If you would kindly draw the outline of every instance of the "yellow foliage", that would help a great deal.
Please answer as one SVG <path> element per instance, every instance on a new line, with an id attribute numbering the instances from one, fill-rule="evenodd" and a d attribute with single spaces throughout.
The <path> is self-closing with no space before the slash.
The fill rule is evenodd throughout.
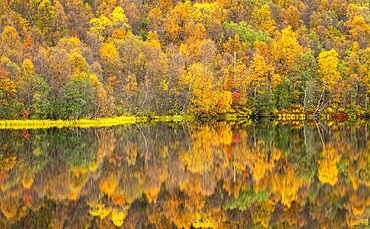
<path id="1" fill-rule="evenodd" d="M 116 7 L 112 13 L 109 17 L 106 17 L 103 13 L 99 18 L 95 18 L 90 21 L 91 25 L 90 30 L 96 32 L 98 35 L 100 41 L 103 41 L 107 39 L 111 36 L 112 36 L 116 29 L 121 29 L 130 30 L 131 26 L 128 24 L 128 20 L 125 14 L 124 15 L 124 10 L 120 7 Z"/>
<path id="2" fill-rule="evenodd" d="M 286 8 L 285 9 L 290 7 L 293 3 L 293 0 L 275 0 L 277 1 L 277 5 L 282 8 Z"/>
<path id="3" fill-rule="evenodd" d="M 239 34 L 236 34 L 234 38 L 230 37 L 228 38 L 230 39 L 223 44 L 224 52 L 226 52 L 232 55 L 234 55 L 234 51 L 235 52 L 238 54 L 240 53 L 247 48 L 245 43 L 240 42 Z"/>
<path id="4" fill-rule="evenodd" d="M 262 56 L 257 54 L 258 55 L 255 55 L 251 63 L 249 73 L 249 77 L 247 83 L 252 87 L 255 92 L 259 92 L 260 88 L 268 83 L 268 76 L 273 74 L 273 68 L 271 65 L 267 64 L 265 60 Z"/>
<path id="5" fill-rule="evenodd" d="M 34 180 L 33 176 L 29 175 L 31 176 L 25 176 L 22 180 L 23 187 L 27 189 L 30 188 L 34 181 Z"/>
<path id="6" fill-rule="evenodd" d="M 323 184 L 327 183 L 333 186 L 335 185 L 338 180 L 338 175 L 337 177 L 338 172 L 337 168 L 337 164 L 340 160 L 340 155 L 337 155 L 336 151 L 333 146 L 332 148 L 329 144 L 326 149 L 326 153 L 324 150 L 322 154 L 323 158 L 323 159 L 318 162 L 319 167 L 318 170 L 318 176 L 321 183 Z"/>
<path id="7" fill-rule="evenodd" d="M 283 9 L 281 13 L 282 16 L 288 25 L 290 25 L 295 32 L 300 26 L 303 22 L 303 21 L 298 18 L 300 18 L 300 14 L 297 8 L 290 6 L 289 9 L 285 10 Z"/>
<path id="8" fill-rule="evenodd" d="M 102 42 L 101 48 L 99 51 L 100 56 L 108 67 L 108 69 L 107 69 L 111 76 L 115 76 L 114 75 L 119 73 L 120 72 L 120 68 L 122 64 L 120 60 L 120 56 L 115 45 L 113 41 L 108 40 L 107 42 L 103 43 Z"/>
<path id="9" fill-rule="evenodd" d="M 34 65 L 33 64 L 29 59 L 25 59 L 23 62 L 22 67 L 26 73 L 27 72 L 33 73 L 34 69 Z"/>
<path id="10" fill-rule="evenodd" d="M 296 38 L 296 34 L 292 30 L 290 26 L 283 30 L 281 36 L 277 36 L 273 44 L 273 48 L 272 53 L 277 67 L 278 66 L 280 75 L 288 77 L 290 72 L 290 69 L 294 64 L 299 54 L 303 52 L 303 49 Z"/>
<path id="11" fill-rule="evenodd" d="M 221 9 L 217 2 L 212 2 L 214 3 L 196 3 L 192 6 L 190 14 L 193 19 L 197 22 L 202 23 L 203 26 L 209 29 L 211 26 L 220 25 L 224 20 L 224 16 L 226 13 L 226 11 Z"/>
<path id="12" fill-rule="evenodd" d="M 102 219 L 103 219 L 110 214 L 112 210 L 110 209 L 112 208 L 106 208 L 104 204 L 97 204 L 93 206 L 92 206 L 89 212 L 92 216 L 99 216 L 101 220 Z"/>
<path id="13" fill-rule="evenodd" d="M 254 6 L 253 13 L 252 11 L 252 16 L 255 22 L 256 27 L 260 30 L 268 32 L 272 32 L 274 28 L 275 22 L 275 21 L 271 19 L 271 15 L 268 4 L 264 4 L 260 9 L 258 6 Z"/>
<path id="14" fill-rule="evenodd" d="M 103 193 L 107 195 L 109 197 L 113 196 L 113 195 L 115 191 L 118 186 L 118 183 L 116 179 L 113 174 L 110 174 L 107 178 L 102 180 L 100 183 L 100 187 Z"/>
<path id="15" fill-rule="evenodd" d="M 11 218 L 15 216 L 17 212 L 19 204 L 19 200 L 15 197 L 10 196 L 12 197 L 7 197 L 2 200 L 1 208 L 3 213 L 7 218 Z"/>
<path id="16" fill-rule="evenodd" d="M 2 43 L 8 46 L 12 49 L 16 49 L 18 45 L 19 40 L 19 36 L 18 33 L 15 28 L 11 26 L 7 26 L 2 33 L 1 40 L 2 38 Z"/>
<path id="17" fill-rule="evenodd" d="M 269 226 L 269 223 L 271 212 L 275 211 L 274 210 L 274 208 L 269 201 L 262 201 L 258 203 L 254 206 L 254 210 L 252 213 L 252 218 L 255 225 L 259 222 L 262 223 L 260 224 L 266 228 Z"/>
<path id="18" fill-rule="evenodd" d="M 192 96 L 191 101 L 192 106 L 190 108 L 191 113 L 204 113 L 208 114 L 212 111 L 215 106 L 217 101 L 217 97 L 213 87 L 213 82 L 214 80 L 212 71 L 206 66 L 201 63 L 196 63 L 190 66 L 187 74 L 183 76 L 182 82 L 190 88 Z"/>
<path id="19" fill-rule="evenodd" d="M 216 223 L 211 215 L 206 213 L 207 212 L 200 211 L 196 211 L 192 213 L 190 217 L 190 221 L 192 222 L 193 227 L 198 228 L 217 228 L 217 224 Z"/>
<path id="20" fill-rule="evenodd" d="M 63 38 L 59 40 L 58 44 L 61 48 L 62 47 L 67 50 L 71 50 L 76 49 L 81 47 L 82 43 L 78 38 L 74 37 L 69 37 L 71 38 Z"/>
<path id="21" fill-rule="evenodd" d="M 333 49 L 329 51 L 323 51 L 319 54 L 318 63 L 318 73 L 321 74 L 323 85 L 326 85 L 328 91 L 332 91 L 333 90 L 337 87 L 341 80 L 341 76 L 338 70 L 338 53 Z"/>
<path id="22" fill-rule="evenodd" d="M 214 129 L 207 125 L 198 130 L 194 130 L 192 137 L 194 141 L 192 145 L 192 150 L 182 154 L 184 160 L 188 167 L 188 169 L 194 173 L 202 173 L 208 171 L 214 163 L 214 156 L 211 148 L 219 144 L 219 138 L 216 133 Z"/>
<path id="23" fill-rule="evenodd" d="M 300 186 L 300 182 L 298 176 L 295 175 L 291 169 L 287 173 L 283 174 L 274 174 L 273 183 L 275 193 L 276 192 L 280 193 L 282 198 L 281 202 L 289 208 L 290 208 L 291 204 L 295 199 L 296 201 L 296 193 L 297 193 Z"/>
<path id="24" fill-rule="evenodd" d="M 111 219 L 114 225 L 118 227 L 122 226 L 124 220 L 128 213 L 128 211 L 131 205 L 127 205 L 129 206 L 125 206 L 123 209 L 119 209 L 115 208 L 113 209 Z"/>
<path id="25" fill-rule="evenodd" d="M 367 88 L 368 92 L 370 89 L 370 48 L 366 48 L 365 50 L 361 51 L 360 56 L 359 71 L 359 75 L 362 80 Z"/>
<path id="26" fill-rule="evenodd" d="M 157 33 L 158 32 L 154 31 L 155 32 L 149 31 L 146 42 L 145 43 L 146 46 L 153 48 L 159 48 L 161 47 L 159 42 Z"/>
<path id="27" fill-rule="evenodd" d="M 185 27 L 187 23 L 187 19 L 189 18 L 191 7 L 191 2 L 189 1 L 184 2 L 186 3 L 179 2 L 174 8 L 170 10 L 164 24 L 163 25 L 164 28 L 167 33 L 168 40 L 171 42 L 177 43 L 182 37 L 180 37 L 181 34 L 185 34 Z"/>
<path id="28" fill-rule="evenodd" d="M 78 72 L 83 72 L 88 73 L 89 71 L 89 66 L 85 59 L 82 55 L 81 51 L 77 48 L 72 50 L 70 56 L 70 61 L 72 74 Z"/>
<path id="29" fill-rule="evenodd" d="M 229 112 L 231 110 L 232 98 L 232 93 L 229 91 L 225 91 L 221 89 L 222 90 L 218 90 L 216 95 L 217 97 L 217 105 L 214 110 L 215 113 L 217 114 L 221 114 Z"/>
<path id="30" fill-rule="evenodd" d="M 146 192 L 147 200 L 148 198 L 148 203 L 156 203 L 158 192 L 159 194 L 159 189 L 157 188 L 153 188 L 149 190 Z"/>

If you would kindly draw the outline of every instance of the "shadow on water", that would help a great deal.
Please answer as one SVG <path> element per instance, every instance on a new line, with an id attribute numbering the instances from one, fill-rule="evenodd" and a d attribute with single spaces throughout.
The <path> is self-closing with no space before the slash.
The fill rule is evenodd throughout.
<path id="1" fill-rule="evenodd" d="M 99 128 L 11 130 L 0 130 L 0 199 L 1 203 L 0 228 L 217 228 L 346 228 L 368 224 L 370 212 L 370 154 L 368 140 L 368 122 L 357 123 L 308 121 L 282 122 L 261 119 L 250 121 L 209 122 L 201 123 L 191 122 L 145 123 Z"/>

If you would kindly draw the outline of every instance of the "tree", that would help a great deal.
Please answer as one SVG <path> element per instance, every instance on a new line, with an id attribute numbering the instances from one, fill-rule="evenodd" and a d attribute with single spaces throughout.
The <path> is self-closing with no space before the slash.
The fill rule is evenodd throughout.
<path id="1" fill-rule="evenodd" d="M 78 118 L 83 117 L 92 116 L 92 110 L 95 105 L 95 99 L 92 85 L 89 77 L 87 73 L 81 72 L 83 73 L 76 72 L 73 76 L 73 81 L 66 84 L 61 88 L 61 92 L 60 96 L 56 102 L 56 109 L 55 114 L 57 119 L 65 119 L 73 117 Z"/>
<path id="2" fill-rule="evenodd" d="M 213 73 L 210 68 L 206 65 L 199 63 L 195 63 L 189 67 L 187 74 L 183 76 L 182 82 L 189 90 L 191 94 L 189 99 L 189 103 L 191 103 L 186 106 L 190 106 L 190 112 L 197 114 L 205 113 L 206 114 L 210 114 L 214 107 L 217 101 L 216 94 L 213 87 L 213 83 L 214 79 L 213 77 Z"/>
<path id="3" fill-rule="evenodd" d="M 65 31 L 67 27 L 66 22 L 66 15 L 64 11 L 64 8 L 61 3 L 57 0 L 54 1 L 55 16 L 54 20 L 56 28 L 56 32 L 61 32 Z"/>
<path id="4" fill-rule="evenodd" d="M 38 7 L 37 24 L 38 28 L 42 31 L 47 38 L 47 41 L 51 44 L 53 43 L 54 37 L 54 23 L 55 13 L 54 9 L 51 5 L 50 1 L 48 0 L 43 0 Z"/>
<path id="5" fill-rule="evenodd" d="M 11 49 L 17 49 L 19 44 L 19 40 L 20 40 L 18 33 L 15 28 L 11 26 L 7 26 L 2 33 L 1 39 L 3 44 L 7 46 Z"/>
<path id="6" fill-rule="evenodd" d="M 365 101 L 365 107 L 367 110 L 367 96 L 369 92 L 370 88 L 370 48 L 364 49 L 366 50 L 361 51 L 360 55 L 359 70 L 360 82 L 363 82 L 365 87 L 366 94 Z"/>
<path id="7" fill-rule="evenodd" d="M 47 69 L 45 69 L 39 73 L 45 80 L 51 88 L 49 97 L 52 104 L 52 108 L 50 112 L 52 118 L 56 118 L 57 107 L 57 100 L 59 100 L 61 89 L 64 85 L 72 81 L 71 73 L 71 69 L 70 58 L 66 50 L 56 47 L 48 50 L 47 55 Z"/>
<path id="8" fill-rule="evenodd" d="M 254 7 L 252 15 L 253 19 L 254 19 L 255 25 L 257 28 L 257 29 L 268 32 L 272 32 L 274 29 L 275 21 L 271 19 L 271 15 L 268 4 L 266 4 L 261 7 L 255 6 Z"/>
<path id="9" fill-rule="evenodd" d="M 303 22 L 304 21 L 300 20 L 300 13 L 296 7 L 290 6 L 289 9 L 285 10 L 286 9 L 282 9 L 281 14 L 284 19 L 289 26 L 291 26 L 292 30 L 294 31 L 298 30 L 301 25 Z"/>
<path id="10" fill-rule="evenodd" d="M 30 117 L 46 118 L 50 112 L 51 107 L 49 98 L 50 86 L 45 83 L 44 79 L 34 73 L 34 65 L 30 60 L 26 59 L 23 63 L 22 68 L 23 66 L 23 73 L 25 77 L 23 79 L 19 84 L 19 88 L 18 92 L 19 96 L 22 100 L 23 105 L 24 109 L 28 111 Z"/>
<path id="11" fill-rule="evenodd" d="M 121 70 L 122 64 L 119 53 L 115 44 L 113 40 L 109 40 L 104 43 L 102 43 L 101 48 L 99 51 L 100 56 L 102 60 L 102 65 L 106 73 L 106 78 L 111 77 L 117 77 L 121 74 Z"/>
<path id="12" fill-rule="evenodd" d="M 128 23 L 128 20 L 122 8 L 120 7 L 116 7 L 112 13 L 109 17 L 110 18 L 107 17 L 102 14 L 99 18 L 95 18 L 90 21 L 91 26 L 89 30 L 94 31 L 98 34 L 100 42 L 101 41 L 107 41 L 108 38 L 112 36 L 114 32 L 118 29 L 124 29 L 125 33 L 132 28 L 130 26 Z"/>
<path id="13" fill-rule="evenodd" d="M 13 104 L 17 91 L 17 87 L 15 83 L 10 79 L 7 77 L 9 73 L 3 67 L 0 71 L 0 100 L 1 106 L 0 113 L 2 117 L 9 117 L 9 115 L 15 115 L 12 111 L 14 107 Z"/>
<path id="14" fill-rule="evenodd" d="M 109 116 L 113 114 L 115 106 L 114 104 L 113 89 L 108 85 L 104 86 L 95 75 L 90 75 L 90 80 L 94 89 L 94 97 L 95 105 L 93 108 L 93 112 L 92 110 L 93 116 L 91 117 L 100 117 Z"/>
<path id="15" fill-rule="evenodd" d="M 302 51 L 302 47 L 296 39 L 295 34 L 292 30 L 290 26 L 282 30 L 282 35 L 276 37 L 273 46 L 272 55 L 275 61 L 276 69 L 281 76 L 289 77 L 290 70 L 295 63 L 296 59 Z"/>
<path id="16" fill-rule="evenodd" d="M 234 35 L 234 39 L 235 39 L 237 34 L 241 42 L 243 42 L 248 47 L 251 49 L 255 48 L 255 42 L 258 41 L 263 42 L 267 42 L 268 40 L 268 33 L 264 31 L 259 30 L 257 31 L 253 30 L 251 26 L 246 23 L 248 22 L 242 21 L 241 22 L 237 24 L 233 22 L 227 23 L 225 24 L 225 28 L 230 29 Z"/>
<path id="17" fill-rule="evenodd" d="M 270 64 L 266 63 L 265 59 L 258 54 L 254 56 L 249 69 L 249 77 L 247 82 L 250 86 L 252 90 L 253 102 L 253 108 L 252 110 L 255 115 L 258 109 L 265 109 L 268 111 L 273 111 L 274 107 L 273 103 L 269 103 L 273 101 L 273 97 L 271 91 L 271 89 L 278 83 L 276 82 L 280 80 L 280 76 L 274 74 L 274 68 Z M 255 104 L 258 100 L 257 95 L 261 95 L 259 104 Z M 269 98 L 262 98 L 266 96 Z"/>
<path id="18" fill-rule="evenodd" d="M 76 35 L 78 35 L 80 39 L 85 39 L 88 29 L 89 16 L 89 11 L 87 7 L 89 5 L 85 4 L 84 6 L 84 1 L 82 0 L 65 0 L 61 1 L 61 3 L 64 8 L 64 10 L 66 17 L 66 24 L 69 31 L 75 31 Z"/>
<path id="19" fill-rule="evenodd" d="M 314 114 L 318 111 L 321 100 L 324 103 L 321 108 L 323 110 L 327 108 L 334 95 L 339 92 L 338 90 L 340 86 L 342 78 L 338 70 L 338 57 L 337 59 L 338 53 L 333 49 L 329 51 L 322 51 L 319 56 L 318 61 L 318 74 L 320 74 L 322 81 L 322 91 L 317 108 Z M 325 104 L 324 102 L 323 97 L 326 92 L 328 94 L 327 99 Z"/>

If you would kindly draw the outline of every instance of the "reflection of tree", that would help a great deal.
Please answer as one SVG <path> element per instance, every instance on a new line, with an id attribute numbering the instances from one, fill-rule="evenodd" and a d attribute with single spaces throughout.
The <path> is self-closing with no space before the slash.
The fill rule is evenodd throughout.
<path id="1" fill-rule="evenodd" d="M 4 198 L 1 203 L 1 208 L 3 213 L 7 218 L 11 218 L 15 216 L 17 212 L 20 203 L 17 197 L 10 196 L 5 198 Z"/>
<path id="2" fill-rule="evenodd" d="M 92 216 L 96 216 L 100 218 L 101 220 L 108 216 L 111 212 L 112 211 L 111 207 L 106 207 L 104 203 L 102 203 L 102 198 L 100 198 L 98 202 L 95 204 L 90 206 L 90 210 L 89 212 Z"/>
<path id="3" fill-rule="evenodd" d="M 112 130 L 103 128 L 102 129 L 98 129 L 95 133 L 98 139 L 97 141 L 98 141 L 97 147 L 95 160 L 91 163 L 90 168 L 91 171 L 94 171 L 96 169 L 106 156 L 111 154 L 114 150 L 115 143 L 116 139 Z"/>
<path id="4" fill-rule="evenodd" d="M 127 203 L 131 203 L 135 201 L 136 199 L 140 197 L 142 192 L 140 188 L 141 182 L 141 172 L 140 170 L 136 170 L 130 167 L 127 169 L 124 168 L 120 182 L 119 189 L 119 193 L 123 195 Z"/>
<path id="5" fill-rule="evenodd" d="M 324 150 L 322 154 L 323 159 L 322 160 L 318 162 L 319 166 L 318 171 L 318 175 L 319 179 L 323 184 L 328 183 L 333 186 L 335 185 L 338 180 L 338 173 L 337 164 L 340 160 L 341 156 L 337 154 L 334 148 L 333 148 L 329 143 L 326 148 L 326 153 Z"/>
<path id="6" fill-rule="evenodd" d="M 198 129 L 191 129 L 192 133 L 192 150 L 187 152 L 183 155 L 185 163 L 187 164 L 188 169 L 194 173 L 200 173 L 208 171 L 213 166 L 214 160 L 214 153 L 211 147 L 217 146 L 219 142 L 218 141 L 218 137 L 214 129 L 208 125 L 204 125 Z"/>
<path id="7" fill-rule="evenodd" d="M 109 197 L 113 197 L 113 195 L 118 187 L 119 183 L 118 182 L 118 177 L 113 172 L 108 174 L 107 174 L 102 177 L 100 183 L 100 187 L 103 193 L 105 194 Z"/>
<path id="8" fill-rule="evenodd" d="M 258 223 L 261 223 L 262 226 L 267 227 L 269 226 L 269 223 L 271 212 L 274 211 L 274 208 L 269 201 L 262 201 L 257 203 L 256 203 L 253 208 L 252 217 L 253 220 L 255 225 L 258 225 Z"/>
<path id="9" fill-rule="evenodd" d="M 172 220 L 177 227 L 182 228 L 190 228 L 191 224 L 189 220 L 188 219 L 188 214 L 184 207 L 185 203 L 185 196 L 181 195 L 181 196 L 177 193 L 173 192 L 175 193 L 169 194 L 167 196 L 166 201 L 164 201 L 163 206 L 163 212 L 168 218 Z M 155 217 L 154 217 L 148 219 L 153 222 Z"/>
<path id="10" fill-rule="evenodd" d="M 296 199 L 296 192 L 297 194 L 299 188 L 302 184 L 299 179 L 296 175 L 292 170 L 293 169 L 289 169 L 286 173 L 275 173 L 273 178 L 272 181 L 275 193 L 279 193 L 280 194 L 282 198 L 281 202 L 289 208 L 290 207 L 292 202 Z"/>
<path id="11" fill-rule="evenodd" d="M 298 203 L 297 202 L 293 202 L 290 207 L 285 208 L 280 215 L 280 219 L 282 222 L 286 222 L 290 225 L 294 225 L 294 224 L 298 223 L 298 218 L 301 211 L 301 209 Z"/>
<path id="12" fill-rule="evenodd" d="M 112 211 L 111 219 L 114 225 L 118 227 L 122 226 L 123 222 L 123 221 L 127 215 L 128 211 L 130 207 L 130 205 L 126 205 L 128 206 L 120 207 L 115 207 Z"/>
<path id="13" fill-rule="evenodd" d="M 238 209 L 243 211 L 248 209 L 248 208 L 252 206 L 252 204 L 268 200 L 268 194 L 267 190 L 261 191 L 259 192 L 255 190 L 253 185 L 249 185 L 251 186 L 245 188 L 239 195 L 238 198 L 233 198 L 225 203 L 224 202 L 223 208 L 225 209 L 229 209 L 233 210 L 234 209 Z"/>
<path id="14" fill-rule="evenodd" d="M 23 132 L 0 132 L 0 138 L 6 142 L 6 149 L 0 144 L 0 160 L 11 157 L 17 157 L 12 168 L 0 171 L 1 200 L 0 228 L 27 225 L 31 227 L 78 228 L 125 228 L 166 227 L 231 228 L 247 228 L 268 226 L 274 228 L 308 228 L 331 227 L 336 224 L 342 227 L 358 224 L 368 217 L 370 212 L 367 168 L 370 162 L 366 141 L 361 140 L 365 132 L 359 127 L 349 131 L 334 124 L 322 131 L 328 155 L 324 152 L 320 153 L 321 141 L 314 141 L 317 133 L 309 123 L 305 126 L 306 146 L 303 140 L 302 126 L 291 128 L 290 124 L 268 126 L 263 121 L 254 127 L 231 123 L 185 123 L 181 125 L 174 123 L 167 124 L 141 124 L 141 131 L 129 125 L 106 128 L 82 129 L 56 129 L 27 131 L 29 138 L 10 144 L 15 139 L 20 138 Z M 142 136 L 146 137 L 147 147 Z M 71 139 L 71 143 L 62 143 Z"/>
<path id="15" fill-rule="evenodd" d="M 344 205 L 344 206 L 347 210 L 347 214 L 346 216 L 347 222 L 349 226 L 353 226 L 361 224 L 367 219 L 369 218 L 370 212 L 370 208 L 365 208 L 370 206 L 369 202 L 370 196 L 366 186 L 361 186 L 355 191 L 351 193 L 350 194 L 348 201 Z"/>

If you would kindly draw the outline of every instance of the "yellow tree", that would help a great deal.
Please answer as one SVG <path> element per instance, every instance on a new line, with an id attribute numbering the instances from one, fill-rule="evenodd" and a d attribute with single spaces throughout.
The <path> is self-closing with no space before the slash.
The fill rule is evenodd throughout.
<path id="1" fill-rule="evenodd" d="M 224 18 L 226 14 L 226 10 L 221 9 L 218 3 L 217 2 L 209 3 L 204 2 L 206 3 L 204 3 L 196 3 L 192 6 L 190 14 L 192 18 L 195 22 L 201 23 L 206 29 L 208 33 L 209 34 L 213 37 L 218 36 L 216 35 L 220 33 L 219 32 L 218 28 L 221 28 L 223 21 L 224 23 Z"/>
<path id="2" fill-rule="evenodd" d="M 230 55 L 234 55 L 234 51 L 239 59 L 240 58 L 244 50 L 248 48 L 247 47 L 245 44 L 246 43 L 241 42 L 238 34 L 236 34 L 234 38 L 230 37 L 229 37 L 228 41 L 227 41 L 223 44 L 224 52 L 225 53 L 229 53 Z"/>
<path id="3" fill-rule="evenodd" d="M 102 14 L 99 18 L 95 18 L 90 21 L 91 26 L 89 30 L 94 31 L 99 35 L 99 40 L 102 41 L 106 40 L 111 36 L 119 29 L 126 31 L 130 30 L 131 26 L 128 24 L 128 20 L 125 14 L 124 15 L 124 10 L 120 7 L 116 7 L 109 17 L 106 17 L 106 16 Z"/>
<path id="4" fill-rule="evenodd" d="M 362 17 L 355 16 L 351 22 L 350 26 L 349 24 L 351 37 L 354 41 L 355 40 L 360 43 L 362 47 L 366 47 L 367 46 L 369 41 L 370 41 L 370 25 L 367 24 L 369 23 L 366 23 L 364 18 Z"/>
<path id="5" fill-rule="evenodd" d="M 272 52 L 278 72 L 283 76 L 288 77 L 290 72 L 290 69 L 294 64 L 296 60 L 299 55 L 303 50 L 302 46 L 301 46 L 296 38 L 296 34 L 292 30 L 290 26 L 282 30 L 282 35 L 277 37 L 273 44 L 273 48 Z"/>
<path id="6" fill-rule="evenodd" d="M 188 73 L 183 76 L 183 82 L 189 89 L 191 93 L 190 104 L 190 111 L 193 113 L 204 113 L 209 114 L 213 109 L 216 104 L 217 100 L 213 85 L 214 78 L 213 73 L 209 67 L 201 63 L 195 63 L 188 68 Z"/>
<path id="7" fill-rule="evenodd" d="M 275 3 L 276 1 L 276 3 L 279 7 L 287 9 L 288 8 L 293 4 L 293 0 L 274 0 L 273 2 Z"/>
<path id="8" fill-rule="evenodd" d="M 16 49 L 18 47 L 19 43 L 19 37 L 18 33 L 15 28 L 11 26 L 7 26 L 4 30 L 1 37 L 2 43 L 12 49 Z"/>
<path id="9" fill-rule="evenodd" d="M 285 10 L 286 9 L 282 9 L 281 14 L 284 19 L 288 25 L 290 25 L 293 30 L 296 31 L 300 26 L 303 22 L 304 21 L 300 20 L 300 13 L 296 7 L 290 6 L 289 9 Z"/>
<path id="10" fill-rule="evenodd" d="M 319 54 L 318 63 L 318 74 L 320 74 L 322 81 L 322 85 L 323 87 L 321 96 L 319 100 L 315 113 L 315 115 L 318 110 L 321 102 L 323 98 L 325 91 L 327 90 L 329 95 L 326 103 L 322 106 L 322 111 L 326 108 L 333 97 L 338 90 L 339 89 L 342 78 L 342 77 L 338 70 L 338 53 L 333 49 L 329 51 L 323 51 Z"/>
<path id="11" fill-rule="evenodd" d="M 37 24 L 38 28 L 43 32 L 44 36 L 46 36 L 49 43 L 51 44 L 51 43 L 53 39 L 54 21 L 55 15 L 54 7 L 52 7 L 50 1 L 48 0 L 43 0 L 38 7 Z"/>
<path id="12" fill-rule="evenodd" d="M 166 32 L 168 42 L 172 42 L 177 43 L 183 39 L 184 29 L 185 31 L 185 26 L 189 20 L 190 16 L 191 5 L 190 1 L 186 1 L 185 3 L 179 2 L 176 6 L 176 7 L 170 10 L 165 20 L 164 21 L 163 26 Z"/>
<path id="13" fill-rule="evenodd" d="M 275 21 L 271 19 L 271 15 L 268 4 L 263 5 L 265 6 L 259 7 L 255 6 L 252 13 L 253 20 L 254 18 L 255 25 L 258 29 L 263 31 L 272 32 L 274 28 L 275 22 Z"/>
<path id="14" fill-rule="evenodd" d="M 108 72 L 110 77 L 115 77 L 119 75 L 121 71 L 121 68 L 122 64 L 120 58 L 120 56 L 114 43 L 111 39 L 107 41 L 108 42 L 102 43 L 101 48 L 99 51 L 100 56 L 103 61 L 103 67 L 105 67 L 107 72 Z"/>

